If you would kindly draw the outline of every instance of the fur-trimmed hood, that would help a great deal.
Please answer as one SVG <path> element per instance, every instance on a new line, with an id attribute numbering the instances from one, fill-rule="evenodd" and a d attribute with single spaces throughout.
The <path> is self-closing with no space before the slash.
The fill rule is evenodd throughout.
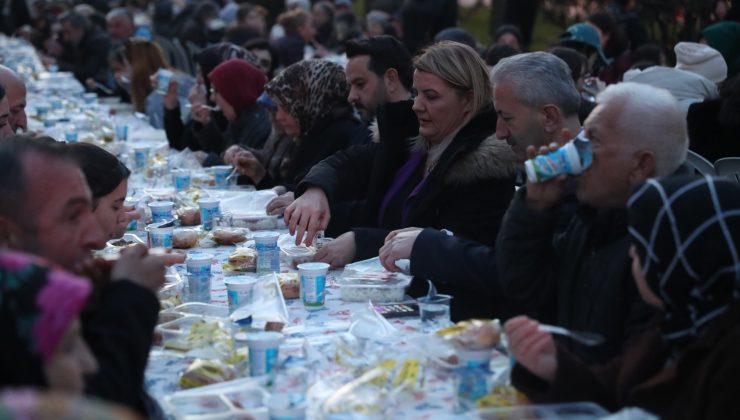
<path id="1" fill-rule="evenodd" d="M 491 135 L 480 143 L 476 149 L 458 158 L 451 166 L 445 179 L 445 185 L 465 185 L 483 179 L 493 179 L 515 177 L 517 169 L 521 166 L 516 155 L 506 142 Z M 422 137 L 408 138 L 411 151 L 426 150 L 427 145 Z M 380 137 L 377 120 L 373 120 L 369 127 L 372 137 L 372 142 L 379 143 Z"/>

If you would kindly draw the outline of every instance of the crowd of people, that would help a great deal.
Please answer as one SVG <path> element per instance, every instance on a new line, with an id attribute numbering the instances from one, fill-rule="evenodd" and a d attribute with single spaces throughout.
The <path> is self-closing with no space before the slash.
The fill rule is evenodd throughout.
<path id="1" fill-rule="evenodd" d="M 611 410 L 634 405 L 665 418 L 714 418 L 740 415 L 733 398 L 740 374 L 738 314 L 740 310 L 740 185 L 729 179 L 699 176 L 685 163 L 689 152 L 714 160 L 740 154 L 740 21 L 717 21 L 701 31 L 701 38 L 677 43 L 672 51 L 650 42 L 636 20 L 620 20 L 611 7 L 567 28 L 549 51 L 530 51 L 517 25 L 502 25 L 487 48 L 456 23 L 457 13 L 448 1 L 381 1 L 361 20 L 348 0 L 286 0 L 285 9 L 267 3 L 160 0 L 69 4 L 33 1 L 27 25 L 11 28 L 35 45 L 44 64 L 72 73 L 89 91 L 123 97 L 156 128 L 164 128 L 170 148 L 195 152 L 204 166 L 231 164 L 239 173 L 238 182 L 278 192 L 265 211 L 282 217 L 297 243 L 311 245 L 319 230 L 333 238 L 315 256 L 335 268 L 377 256 L 389 272 L 403 271 L 397 262 L 408 258 L 412 295 L 424 293 L 429 279 L 441 293 L 452 294 L 451 319 L 501 318 L 514 360 L 512 383 L 535 402 L 594 401 Z M 89 143 L 66 144 L 27 130 L 25 83 L 13 70 L 0 65 L 0 323 L 5 340 L 0 361 L 0 388 L 25 387 L 95 397 L 141 416 L 159 418 L 163 414 L 144 389 L 144 375 L 159 307 L 156 292 L 163 283 L 165 266 L 183 262 L 181 255 L 151 255 L 144 246 L 131 247 L 114 262 L 92 259 L 92 252 L 120 235 L 137 213 L 124 205 L 131 171 L 113 154 Z M 590 141 L 593 161 L 583 174 L 534 183 L 524 177 L 523 162 L 561 147 L 579 134 Z M 540 322 L 600 334 L 604 342 L 594 347 L 542 331 Z M 164 94 L 155 88 L 162 71 L 172 73 Z"/>

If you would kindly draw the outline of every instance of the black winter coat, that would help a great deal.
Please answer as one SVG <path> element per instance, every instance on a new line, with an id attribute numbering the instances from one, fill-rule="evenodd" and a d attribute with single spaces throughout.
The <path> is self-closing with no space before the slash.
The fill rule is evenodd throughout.
<path id="1" fill-rule="evenodd" d="M 153 415 L 147 410 L 148 397 L 144 392 L 144 374 L 152 344 L 153 331 L 156 324 L 159 311 L 159 301 L 152 292 L 129 281 L 117 281 L 103 287 L 99 302 L 92 311 L 86 311 L 81 318 L 84 338 L 98 362 L 98 371 L 86 380 L 87 386 L 86 393 L 128 407 L 144 415 Z"/>
<path id="2" fill-rule="evenodd" d="M 101 83 L 105 84 L 108 80 L 108 57 L 111 47 L 111 42 L 108 36 L 103 32 L 92 32 L 85 34 L 79 45 L 75 46 L 65 45 L 62 55 L 57 60 L 60 71 L 65 71 L 72 72 L 79 82 L 85 85 L 85 79 L 91 78 Z"/>
<path id="3" fill-rule="evenodd" d="M 560 217 L 560 211 L 556 209 L 546 212 L 531 210 L 526 203 L 526 188 L 520 188 L 506 214 L 496 247 L 500 282 L 507 304 L 519 303 L 518 314 L 526 314 L 540 320 L 575 330 L 594 332 L 605 336 L 605 344 L 594 347 L 585 347 L 569 341 L 564 342 L 569 350 L 589 363 L 604 363 L 622 352 L 628 339 L 645 327 L 654 312 L 639 296 L 631 272 L 631 262 L 628 252 L 631 243 L 627 230 L 626 210 L 609 210 L 599 211 L 581 205 L 563 233 L 555 235 Z"/>
<path id="4" fill-rule="evenodd" d="M 309 172 L 313 166 L 329 156 L 348 147 L 357 135 L 358 130 L 362 130 L 363 126 L 358 118 L 354 116 L 352 108 L 348 106 L 336 107 L 327 114 L 317 120 L 309 131 L 295 142 L 298 142 L 283 159 L 281 164 L 284 179 L 276 180 L 263 179 L 261 185 L 273 184 L 285 186 L 288 191 L 294 191 L 298 185 Z"/>

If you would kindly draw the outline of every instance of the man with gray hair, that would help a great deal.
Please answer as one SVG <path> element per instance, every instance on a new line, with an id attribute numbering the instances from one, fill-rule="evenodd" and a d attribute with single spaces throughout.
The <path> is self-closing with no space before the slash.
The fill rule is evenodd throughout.
<path id="1" fill-rule="evenodd" d="M 8 102 L 9 110 L 9 115 L 7 120 L 13 133 L 17 133 L 20 128 L 24 133 L 27 129 L 27 117 L 25 111 L 27 100 L 26 101 L 27 90 L 24 81 L 12 70 L 6 66 L 0 65 L 0 86 L 5 90 Z"/>
<path id="2" fill-rule="evenodd" d="M 584 124 L 585 136 L 590 139 L 593 153 L 593 163 L 582 175 L 575 177 L 579 208 L 564 232 L 556 235 L 555 231 L 568 178 L 564 176 L 540 183 L 529 183 L 518 191 L 506 215 L 497 242 L 497 258 L 500 284 L 507 302 L 519 302 L 517 311 L 572 330 L 596 333 L 604 337 L 603 344 L 589 347 L 567 340 L 560 343 L 589 363 L 602 363 L 619 354 L 630 337 L 643 328 L 653 312 L 640 298 L 631 274 L 629 252 L 630 240 L 627 230 L 626 204 L 633 186 L 648 178 L 668 176 L 677 171 L 685 158 L 688 145 L 685 120 L 676 100 L 665 90 L 633 83 L 622 83 L 610 86 L 597 97 L 597 105 Z M 559 145 L 554 144 L 536 149 L 533 145 L 526 148 L 528 157 L 548 152 Z"/>
<path id="3" fill-rule="evenodd" d="M 121 44 L 130 38 L 133 37 L 136 29 L 133 15 L 126 8 L 120 7 L 111 10 L 106 16 L 106 21 L 107 31 L 113 42 L 116 43 Z"/>
<path id="4" fill-rule="evenodd" d="M 503 58 L 491 71 L 494 106 L 498 115 L 496 135 L 500 140 L 507 140 L 522 163 L 526 158 L 526 148 L 531 145 L 538 147 L 547 145 L 554 142 L 560 144 L 581 130 L 578 115 L 580 97 L 572 78 L 569 67 L 563 60 L 549 53 L 535 52 Z M 500 300 L 501 292 L 498 282 L 494 248 L 450 235 L 446 232 L 434 229 L 409 228 L 391 232 L 380 251 L 380 258 L 385 268 L 391 271 L 401 271 L 395 264 L 396 260 L 410 259 L 410 270 L 413 275 L 430 279 L 436 283 L 456 284 L 476 293 L 486 293 L 491 296 L 489 308 L 476 308 L 476 316 L 503 317 L 509 315 Z M 561 227 L 567 223 L 572 211 L 565 211 L 561 217 Z"/>

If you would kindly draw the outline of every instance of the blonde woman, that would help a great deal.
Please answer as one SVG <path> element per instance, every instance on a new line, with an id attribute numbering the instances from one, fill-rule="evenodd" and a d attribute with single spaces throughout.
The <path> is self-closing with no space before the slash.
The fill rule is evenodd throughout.
<path id="1" fill-rule="evenodd" d="M 326 229 L 332 235 L 342 234 L 319 251 L 318 258 L 337 267 L 352 261 L 376 256 L 390 230 L 414 226 L 451 230 L 457 235 L 492 245 L 495 239 L 504 213 L 514 193 L 515 157 L 509 146 L 495 138 L 495 112 L 491 104 L 492 90 L 486 65 L 472 48 L 456 42 L 441 42 L 428 48 L 414 60 L 413 86 L 416 99 L 382 105 L 377 115 L 378 135 L 373 144 L 338 153 L 314 167 L 299 185 L 295 194 L 299 198 L 285 211 L 285 220 L 300 239 L 308 231 L 306 241 L 310 243 L 316 230 Z M 448 285 L 437 286 L 458 296 L 453 302 L 453 318 L 463 315 L 462 308 L 479 309 L 485 302 L 485 297 Z"/>

